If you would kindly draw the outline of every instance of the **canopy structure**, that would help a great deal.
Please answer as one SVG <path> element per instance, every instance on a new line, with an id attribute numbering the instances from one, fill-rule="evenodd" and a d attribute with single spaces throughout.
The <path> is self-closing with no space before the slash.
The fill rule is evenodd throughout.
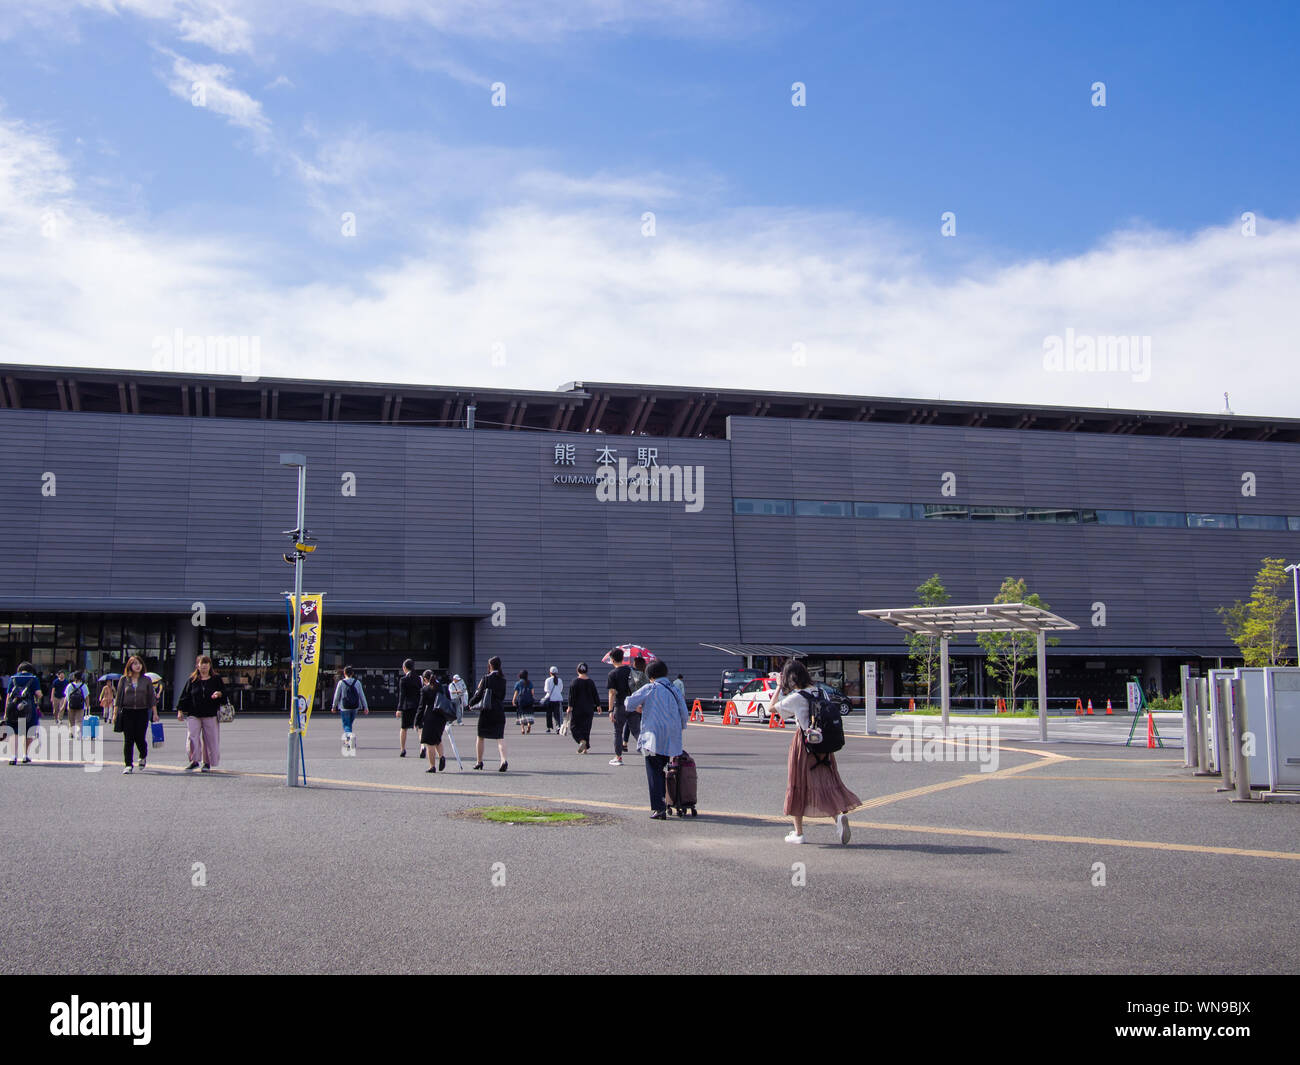
<path id="1" fill-rule="evenodd" d="M 1045 650 L 1047 632 L 1078 629 L 1078 625 L 1044 609 L 1022 603 L 995 603 L 959 606 L 913 607 L 858 611 L 859 615 L 879 620 L 908 632 L 936 637 L 940 640 L 941 700 L 942 724 L 948 728 L 950 703 L 948 646 L 950 637 L 958 634 L 1010 632 L 1035 633 L 1036 647 L 1040 740 L 1047 741 L 1047 722 Z"/>

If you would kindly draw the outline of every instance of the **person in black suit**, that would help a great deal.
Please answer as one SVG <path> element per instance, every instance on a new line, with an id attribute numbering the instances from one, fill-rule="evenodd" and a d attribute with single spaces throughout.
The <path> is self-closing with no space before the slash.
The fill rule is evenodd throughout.
<path id="1" fill-rule="evenodd" d="M 489 671 L 480 681 L 471 700 L 471 706 L 480 704 L 476 744 L 476 763 L 473 768 L 477 770 L 483 769 L 484 739 L 493 739 L 497 741 L 500 759 L 498 770 L 503 772 L 508 769 L 506 747 L 504 742 L 505 714 L 504 701 L 506 686 L 500 658 L 494 655 L 488 662 Z"/>
<path id="2" fill-rule="evenodd" d="M 399 734 L 399 757 L 406 757 L 406 744 L 407 732 L 414 727 L 416 713 L 419 706 L 422 683 L 421 676 L 414 671 L 414 661 L 408 658 L 402 664 L 403 674 L 398 683 L 398 699 L 396 716 L 401 719 Z"/>

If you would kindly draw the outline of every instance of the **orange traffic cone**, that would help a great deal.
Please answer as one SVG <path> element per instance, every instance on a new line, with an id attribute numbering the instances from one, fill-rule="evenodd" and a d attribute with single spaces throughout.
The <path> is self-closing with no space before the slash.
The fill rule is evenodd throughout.
<path id="1" fill-rule="evenodd" d="M 1106 714 L 1109 715 L 1113 715 L 1112 701 L 1109 697 L 1107 701 Z"/>
<path id="2" fill-rule="evenodd" d="M 1006 712 L 1007 710 L 1005 699 L 998 697 L 996 707 L 998 713 Z"/>
<path id="3" fill-rule="evenodd" d="M 702 707 L 700 700 L 695 699 L 689 717 L 689 721 L 695 722 L 696 721 L 702 722 L 704 718 Z"/>
<path id="4" fill-rule="evenodd" d="M 739 724 L 739 718 L 737 709 L 733 701 L 728 700 L 724 709 L 723 720 L 723 725 Z"/>
<path id="5" fill-rule="evenodd" d="M 1148 711 L 1147 749 L 1153 749 L 1156 747 L 1154 733 L 1154 723 L 1152 715 Z"/>
<path id="6" fill-rule="evenodd" d="M 913 698 L 909 700 L 909 710 L 913 712 L 916 708 L 915 698 Z"/>
<path id="7" fill-rule="evenodd" d="M 1087 715 L 1094 715 L 1094 712 L 1091 698 L 1088 701 L 1086 712 Z"/>
<path id="8" fill-rule="evenodd" d="M 1076 697 L 1076 708 L 1075 712 L 1076 716 L 1080 716 L 1084 714 L 1082 700 Z"/>
<path id="9" fill-rule="evenodd" d="M 769 717 L 768 729 L 784 728 L 785 724 L 783 716 L 774 712 Z"/>

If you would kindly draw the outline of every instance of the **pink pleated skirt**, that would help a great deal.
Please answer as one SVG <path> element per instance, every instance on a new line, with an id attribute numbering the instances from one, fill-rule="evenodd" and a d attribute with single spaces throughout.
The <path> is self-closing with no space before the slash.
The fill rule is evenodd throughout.
<path id="1" fill-rule="evenodd" d="M 815 765 L 815 756 L 806 749 L 802 729 L 796 727 L 791 742 L 788 759 L 788 778 L 784 809 L 786 815 L 833 817 L 841 813 L 855 809 L 862 805 L 858 796 L 846 787 L 839 774 L 835 756 L 829 755 L 829 765 Z"/>

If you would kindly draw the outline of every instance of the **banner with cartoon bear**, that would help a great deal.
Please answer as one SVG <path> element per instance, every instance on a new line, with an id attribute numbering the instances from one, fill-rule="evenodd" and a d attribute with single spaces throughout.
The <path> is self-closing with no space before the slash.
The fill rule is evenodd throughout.
<path id="1" fill-rule="evenodd" d="M 305 733 L 310 717 L 318 677 L 322 631 L 323 593 L 304 594 L 299 615 L 299 647 L 293 647 L 293 634 L 294 610 L 297 605 L 292 594 L 286 596 L 292 659 L 297 676 L 297 687 L 300 703 L 300 729 Z"/>

